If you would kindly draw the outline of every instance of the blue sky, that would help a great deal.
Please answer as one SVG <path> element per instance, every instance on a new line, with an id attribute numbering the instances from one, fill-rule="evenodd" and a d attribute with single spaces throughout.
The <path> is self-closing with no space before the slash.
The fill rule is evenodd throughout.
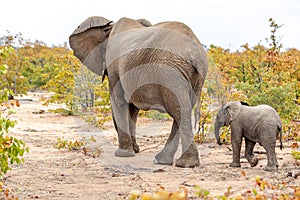
<path id="1" fill-rule="evenodd" d="M 271 17 L 279 24 L 284 24 L 279 30 L 278 35 L 282 37 L 280 41 L 285 49 L 294 47 L 300 50 L 300 0 L 294 0 L 199 0 L 154 0 L 150 1 L 138 0 L 89 0 L 79 1 L 75 0 L 71 1 L 57 0 L 46 1 L 30 0 L 10 0 L 0 2 L 0 36 L 5 35 L 7 29 L 12 33 L 22 32 L 24 39 L 29 39 L 33 41 L 37 39 L 43 41 L 48 45 L 60 45 L 68 41 L 68 37 L 79 24 L 87 18 L 91 16 L 101 16 L 113 21 L 117 21 L 120 17 L 127 17 L 136 19 L 141 18 L 146 18 L 153 24 L 163 21 L 180 21 L 190 26 L 196 35 L 203 44 L 208 45 L 212 44 L 233 50 L 238 50 L 240 46 L 246 43 L 253 46 L 259 43 L 266 45 L 265 38 L 270 36 L 270 31 L 268 19 Z"/>

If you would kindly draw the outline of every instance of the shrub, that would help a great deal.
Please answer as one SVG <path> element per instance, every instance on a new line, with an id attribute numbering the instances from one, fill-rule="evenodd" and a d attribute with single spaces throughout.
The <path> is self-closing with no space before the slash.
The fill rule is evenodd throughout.
<path id="1" fill-rule="evenodd" d="M 11 109 L 4 117 L 4 113 L 1 109 L 0 116 L 0 168 L 1 166 L 0 173 L 0 179 L 2 178 L 5 173 L 9 170 L 11 170 L 11 165 L 15 163 L 20 164 L 24 162 L 23 156 L 25 152 L 28 152 L 28 148 L 23 141 L 16 138 L 10 135 L 9 130 L 9 129 L 14 127 L 16 123 L 16 121 L 11 120 L 8 118 L 13 112 Z M 4 90 L 0 90 L 0 95 L 1 93 L 0 100 L 1 102 L 6 101 L 7 101 L 8 97 L 8 93 L 5 93 Z"/>

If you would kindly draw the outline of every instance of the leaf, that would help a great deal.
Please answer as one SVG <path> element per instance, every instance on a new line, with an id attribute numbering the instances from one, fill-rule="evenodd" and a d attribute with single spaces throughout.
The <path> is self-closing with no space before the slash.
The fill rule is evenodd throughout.
<path id="1" fill-rule="evenodd" d="M 242 170 L 241 172 L 241 176 L 244 177 L 246 177 L 246 171 Z"/>
<path id="2" fill-rule="evenodd" d="M 254 196 L 258 196 L 256 195 L 258 194 L 256 189 L 253 189 L 252 192 L 254 195 Z"/>
<path id="3" fill-rule="evenodd" d="M 291 146 L 291 148 L 295 149 L 299 148 L 299 146 L 297 142 L 293 142 Z"/>

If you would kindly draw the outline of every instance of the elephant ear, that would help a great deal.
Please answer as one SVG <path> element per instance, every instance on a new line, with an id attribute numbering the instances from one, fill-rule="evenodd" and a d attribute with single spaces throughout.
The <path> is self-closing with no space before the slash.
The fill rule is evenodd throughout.
<path id="1" fill-rule="evenodd" d="M 240 114 L 241 108 L 242 105 L 240 101 L 236 101 L 234 102 L 230 102 L 224 105 L 225 119 L 225 124 L 226 126 L 230 125 L 230 123 L 236 119 L 237 119 L 238 115 Z"/>
<path id="2" fill-rule="evenodd" d="M 69 42 L 71 47 L 74 51 L 74 55 L 79 58 L 82 63 L 87 66 L 89 70 L 101 76 L 105 67 L 105 58 L 107 42 L 112 26 L 111 23 L 113 22 L 101 17 L 95 17 L 97 16 L 89 18 L 79 25 L 77 29 L 71 34 L 69 38 Z"/>

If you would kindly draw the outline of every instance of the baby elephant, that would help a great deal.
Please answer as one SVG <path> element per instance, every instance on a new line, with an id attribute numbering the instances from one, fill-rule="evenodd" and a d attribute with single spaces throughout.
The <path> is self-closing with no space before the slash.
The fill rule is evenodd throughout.
<path id="1" fill-rule="evenodd" d="M 233 102 L 229 102 L 222 106 L 218 112 L 217 117 L 215 123 L 215 136 L 218 143 L 220 146 L 222 144 L 220 140 L 219 131 L 221 127 L 230 125 L 231 129 L 231 140 L 233 151 L 233 162 L 229 165 L 232 167 L 241 167 L 240 162 L 240 153 L 242 142 L 242 138 L 245 137 L 245 156 L 248 161 L 251 165 L 252 168 L 258 164 L 258 160 L 253 154 L 253 149 L 256 143 L 257 142 L 265 148 L 267 155 L 268 162 L 265 168 L 266 171 L 272 171 L 278 169 L 278 163 L 276 157 L 275 149 L 276 143 L 276 139 L 280 133 L 280 149 L 282 149 L 282 124 L 279 116 L 277 112 L 271 107 L 267 105 L 250 106 L 246 103 L 238 101 Z"/>

